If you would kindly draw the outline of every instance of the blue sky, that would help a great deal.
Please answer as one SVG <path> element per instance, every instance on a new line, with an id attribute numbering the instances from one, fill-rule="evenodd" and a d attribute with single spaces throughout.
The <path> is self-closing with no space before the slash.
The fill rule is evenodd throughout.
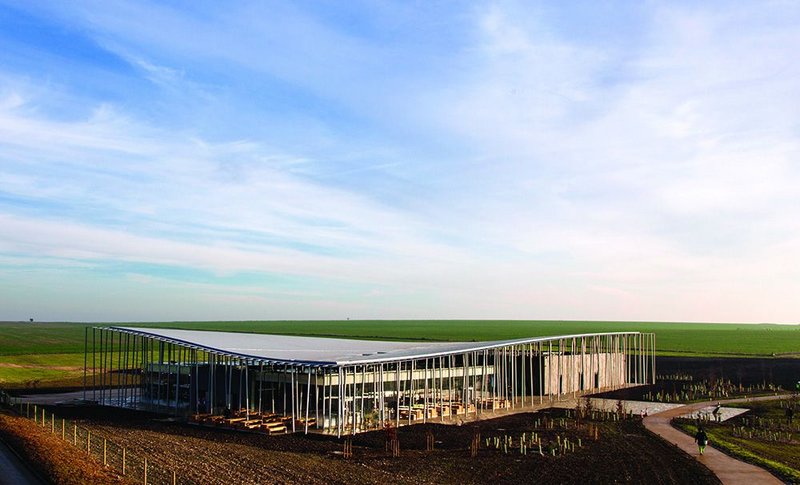
<path id="1" fill-rule="evenodd" d="M 202 319 L 480 318 L 796 322 L 800 313 L 800 65 L 800 6 L 794 2 L 352 2 L 0 2 L 0 319 L 111 321 Z"/>

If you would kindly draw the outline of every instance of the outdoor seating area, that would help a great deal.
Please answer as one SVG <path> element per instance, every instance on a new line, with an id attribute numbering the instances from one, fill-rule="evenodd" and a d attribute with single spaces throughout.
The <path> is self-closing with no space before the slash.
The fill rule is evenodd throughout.
<path id="1" fill-rule="evenodd" d="M 198 424 L 225 427 L 255 431 L 263 431 L 270 435 L 277 434 L 286 434 L 291 426 L 292 417 L 288 416 L 284 416 L 274 413 L 259 413 L 243 409 L 231 412 L 228 416 L 222 415 L 215 415 L 207 413 L 203 414 L 195 414 L 191 416 L 191 421 Z M 301 426 L 305 426 L 304 420 L 298 420 L 297 424 Z M 313 424 L 310 419 L 309 425 Z"/>
<path id="2" fill-rule="evenodd" d="M 482 409 L 491 410 L 511 409 L 511 401 L 507 399 L 501 398 L 487 398 L 482 400 L 481 405 Z"/>

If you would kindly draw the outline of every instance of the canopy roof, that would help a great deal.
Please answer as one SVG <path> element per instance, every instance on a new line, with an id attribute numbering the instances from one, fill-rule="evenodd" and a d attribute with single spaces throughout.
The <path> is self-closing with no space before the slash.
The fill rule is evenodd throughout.
<path id="1" fill-rule="evenodd" d="M 435 357 L 501 347 L 508 345 L 603 335 L 620 335 L 639 332 L 620 332 L 540 337 L 511 340 L 475 342 L 399 342 L 362 340 L 228 332 L 150 328 L 124 327 L 109 327 L 115 330 L 245 359 L 271 363 L 299 364 L 321 366 L 332 366 L 373 363 Z"/>

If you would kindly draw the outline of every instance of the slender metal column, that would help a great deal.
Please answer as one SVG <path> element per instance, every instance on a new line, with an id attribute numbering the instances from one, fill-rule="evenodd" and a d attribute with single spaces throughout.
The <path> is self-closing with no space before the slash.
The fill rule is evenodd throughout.
<path id="1" fill-rule="evenodd" d="M 109 332 L 105 327 L 102 331 L 102 344 L 103 348 L 102 361 L 102 373 L 103 379 L 102 400 L 102 404 L 106 406 L 107 398 L 107 392 L 110 401 L 110 377 L 108 363 L 109 349 L 108 345 L 109 337 Z"/>
<path id="2" fill-rule="evenodd" d="M 428 360 L 426 357 L 424 368 L 424 384 L 423 415 L 423 423 L 427 423 L 428 411 Z"/>
<path id="3" fill-rule="evenodd" d="M 114 382 L 113 378 L 114 348 L 114 331 L 109 330 L 108 338 L 109 346 L 109 365 L 108 369 L 109 387 L 108 401 L 110 406 L 113 402 Z"/>
<path id="4" fill-rule="evenodd" d="M 653 374 L 652 384 L 655 384 L 657 379 L 656 374 L 656 332 L 652 333 L 652 353 L 653 365 L 653 369 L 652 376 Z"/>
<path id="5" fill-rule="evenodd" d="M 322 426 L 319 419 L 319 372 L 320 370 L 318 366 L 317 368 L 314 368 L 314 423 L 316 428 L 320 429 Z M 259 414 L 261 411 L 259 408 Z"/>
<path id="6" fill-rule="evenodd" d="M 379 387 L 380 391 L 379 398 L 380 425 L 383 428 L 385 425 L 385 414 L 386 410 L 385 405 L 385 399 L 384 376 L 384 364 L 380 362 L 379 367 Z"/>
<path id="7" fill-rule="evenodd" d="M 540 341 L 536 343 L 538 366 L 537 376 L 539 381 L 539 406 L 543 404 L 547 388 L 546 383 L 546 373 L 547 361 L 545 357 L 545 341 Z"/>
<path id="8" fill-rule="evenodd" d="M 296 382 L 295 375 L 295 368 L 290 366 L 291 386 L 291 394 L 292 400 L 291 404 L 292 410 L 292 433 L 296 432 L 296 395 L 295 380 Z"/>
<path id="9" fill-rule="evenodd" d="M 99 369 L 98 374 L 99 387 L 100 387 L 99 391 L 100 397 L 99 402 L 102 406 L 104 404 L 105 396 L 105 374 L 104 370 L 105 364 L 104 331 L 101 327 L 98 329 L 98 345 L 99 349 L 98 364 Z"/>
<path id="10" fill-rule="evenodd" d="M 83 399 L 85 402 L 87 393 L 86 389 L 87 381 L 88 352 L 88 327 L 84 327 L 84 362 L 83 385 Z"/>
<path id="11" fill-rule="evenodd" d="M 309 408 L 310 398 L 311 376 L 311 368 L 309 365 L 307 373 L 307 383 L 306 398 L 305 421 L 304 426 L 305 428 L 304 433 L 307 434 L 308 432 Z"/>
<path id="12" fill-rule="evenodd" d="M 117 367 L 118 371 L 117 380 L 117 405 L 121 407 L 121 393 L 122 389 L 120 385 L 120 378 L 122 375 L 122 370 L 121 366 L 122 360 L 121 361 L 122 351 L 122 332 L 117 332 L 118 338 L 117 361 L 118 366 Z"/>
<path id="13" fill-rule="evenodd" d="M 338 379 L 337 412 L 337 436 L 341 438 L 342 430 L 342 416 L 343 412 L 342 407 L 342 385 L 343 381 L 342 376 L 342 367 L 338 367 Z"/>
<path id="14" fill-rule="evenodd" d="M 366 423 L 365 416 L 365 404 L 366 382 L 366 365 L 361 365 L 361 387 L 360 391 L 361 415 L 361 426 L 363 429 Z"/>
<path id="15" fill-rule="evenodd" d="M 92 326 L 92 400 L 96 402 L 96 386 L 97 388 L 96 379 L 96 328 Z"/>
<path id="16" fill-rule="evenodd" d="M 483 350 L 482 368 L 481 391 L 481 412 L 485 413 L 486 409 L 487 401 L 486 391 L 488 387 L 488 350 Z"/>
<path id="17" fill-rule="evenodd" d="M 408 424 L 411 425 L 412 416 L 413 398 L 414 388 L 413 384 L 414 362 L 412 359 L 409 366 L 409 380 L 407 388 L 409 392 L 408 403 L 409 412 L 408 413 Z"/>
<path id="18" fill-rule="evenodd" d="M 396 428 L 399 428 L 400 418 L 400 399 L 401 381 L 400 377 L 401 367 L 401 363 L 399 360 L 396 364 L 396 424 Z"/>
<path id="19" fill-rule="evenodd" d="M 130 334 L 125 331 L 124 340 L 125 340 L 124 351 L 123 365 L 124 369 L 123 374 L 123 394 L 122 399 L 125 407 L 128 407 L 128 391 L 129 369 L 129 361 L 128 363 L 130 347 L 129 346 Z"/>
<path id="20" fill-rule="evenodd" d="M 443 357 L 441 356 L 438 357 L 439 363 L 438 367 L 439 371 L 438 398 L 439 403 L 440 415 L 440 422 L 444 422 L 444 382 Z"/>
<path id="21" fill-rule="evenodd" d="M 552 402 L 554 393 L 552 387 L 553 387 L 552 378 L 552 368 L 556 362 L 553 361 L 552 350 L 552 340 L 549 340 L 548 343 L 549 347 L 547 363 L 548 373 L 547 387 L 548 395 L 550 402 Z"/>

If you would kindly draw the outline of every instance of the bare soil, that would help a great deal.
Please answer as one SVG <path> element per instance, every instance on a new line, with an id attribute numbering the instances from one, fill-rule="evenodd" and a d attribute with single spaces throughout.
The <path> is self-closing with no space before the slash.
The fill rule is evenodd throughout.
<path id="1" fill-rule="evenodd" d="M 657 375 L 666 376 L 679 374 L 692 376 L 694 381 L 709 381 L 726 380 L 735 385 L 752 386 L 764 384 L 773 384 L 787 390 L 793 390 L 800 379 L 800 359 L 796 358 L 715 358 L 693 357 L 657 357 L 656 362 Z M 672 392 L 676 391 L 674 382 L 668 379 L 649 386 L 641 386 L 600 394 L 596 397 L 617 399 L 642 400 L 647 393 Z"/>
<path id="2" fill-rule="evenodd" d="M 28 419 L 0 411 L 0 435 L 5 442 L 12 447 L 46 479 L 56 484 L 77 484 L 98 485 L 105 484 L 124 483 L 120 477 L 83 453 L 78 453 L 72 446 Z"/>
<path id="3" fill-rule="evenodd" d="M 345 460 L 341 454 L 343 439 L 318 434 L 271 436 L 153 420 L 151 416 L 130 412 L 107 412 L 89 408 L 56 411 L 61 416 L 70 411 L 96 434 L 126 445 L 131 452 L 150 456 L 153 463 L 176 470 L 181 482 L 214 483 L 530 483 L 720 483 L 714 475 L 695 460 L 647 432 L 638 420 L 596 422 L 577 426 L 559 410 L 511 415 L 466 426 L 431 424 L 406 426 L 396 430 L 401 446 L 400 458 L 394 458 L 384 450 L 386 432 L 378 431 L 356 435 L 353 439 L 353 457 Z M 517 444 L 522 432 L 540 434 L 543 442 L 551 444 L 566 437 L 574 444 L 580 437 L 582 446 L 561 456 L 539 456 L 538 449 L 523 456 L 517 448 L 505 453 L 500 449 L 485 447 L 485 438 L 511 436 Z M 476 431 L 481 434 L 481 448 L 476 457 L 470 457 L 469 446 Z M 425 452 L 426 432 L 433 432 L 436 449 Z M 598 441 L 594 440 L 590 429 L 598 428 Z M 552 426 L 547 428 L 545 417 Z"/>

